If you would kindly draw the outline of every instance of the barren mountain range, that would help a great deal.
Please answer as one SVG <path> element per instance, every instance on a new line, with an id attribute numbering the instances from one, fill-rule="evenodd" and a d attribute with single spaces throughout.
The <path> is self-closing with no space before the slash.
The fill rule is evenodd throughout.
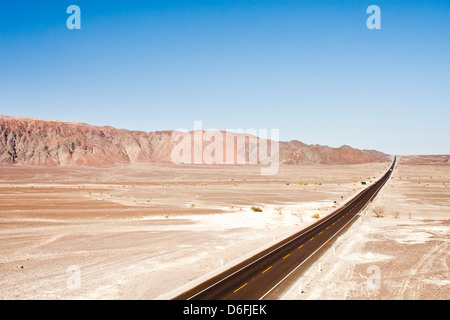
<path id="1" fill-rule="evenodd" d="M 0 115 L 0 164 L 16 164 L 52 166 L 57 165 L 97 166 L 130 163 L 139 163 L 156 162 L 167 163 L 172 162 L 171 156 L 172 150 L 179 142 L 172 140 L 173 131 L 164 131 L 148 132 L 117 129 L 109 126 L 99 127 L 77 122 L 66 122 L 31 118 Z M 373 150 L 361 150 L 346 146 L 335 148 L 318 145 L 308 145 L 296 140 L 288 142 L 279 142 L 279 163 L 286 164 L 316 163 L 321 164 L 352 164 L 385 161 L 389 161 L 392 156 Z M 262 139 L 251 136 L 255 139 L 247 139 L 245 143 L 246 152 L 252 152 L 258 148 Z M 240 135 L 226 132 L 233 138 Z M 202 148 L 206 147 L 209 143 L 203 143 Z M 194 132 L 186 133 L 193 136 Z M 264 140 L 270 145 L 271 141 Z"/>

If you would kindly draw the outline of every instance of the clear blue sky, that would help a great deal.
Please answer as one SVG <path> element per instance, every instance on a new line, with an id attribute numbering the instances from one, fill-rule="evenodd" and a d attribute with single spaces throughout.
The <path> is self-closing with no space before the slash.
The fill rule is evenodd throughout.
<path id="1" fill-rule="evenodd" d="M 336 147 L 346 144 L 359 148 L 380 150 L 392 154 L 450 154 L 450 1 L 401 1 L 320 1 L 280 0 L 128 1 L 41 1 L 1 1 L 0 6 L 0 114 L 27 116 L 63 120 L 76 120 L 95 125 L 109 125 L 119 128 L 148 131 L 185 128 L 192 131 L 194 120 L 203 120 L 203 129 L 280 129 L 280 140 L 297 139 L 309 144 L 323 144 Z M 81 7 L 81 30 L 68 30 L 66 9 L 71 3 Z M 373 3 L 381 8 L 381 30 L 368 30 L 366 8 Z"/>

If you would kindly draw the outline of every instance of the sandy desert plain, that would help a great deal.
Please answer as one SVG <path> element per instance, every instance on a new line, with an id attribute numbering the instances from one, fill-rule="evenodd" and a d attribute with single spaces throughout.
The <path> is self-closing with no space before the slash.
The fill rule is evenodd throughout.
<path id="1" fill-rule="evenodd" d="M 360 181 L 374 182 L 390 166 L 390 162 L 355 165 L 283 165 L 275 176 L 262 176 L 258 166 L 197 166 L 161 164 L 129 165 L 97 168 L 81 167 L 39 167 L 16 165 L 0 165 L 0 299 L 169 299 L 183 290 L 316 221 L 315 215 L 325 216 L 365 187 Z M 294 280 L 291 288 L 282 299 L 450 299 L 449 256 L 448 246 L 450 215 L 450 164 L 420 161 L 400 156 L 398 164 L 392 177 L 375 200 L 347 230 L 321 256 L 321 272 L 313 265 L 299 278 Z M 260 207 L 262 212 L 251 211 L 252 206 Z M 377 211 L 383 217 L 375 217 Z M 79 282 L 73 281 L 75 274 Z"/>

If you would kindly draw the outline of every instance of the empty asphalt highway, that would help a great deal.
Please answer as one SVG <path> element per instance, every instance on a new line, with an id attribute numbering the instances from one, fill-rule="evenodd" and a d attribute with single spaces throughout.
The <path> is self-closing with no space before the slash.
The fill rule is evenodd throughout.
<path id="1" fill-rule="evenodd" d="M 369 204 L 389 179 L 395 167 L 396 160 L 395 158 L 392 166 L 380 179 L 365 189 L 339 209 L 307 228 L 302 230 L 267 249 L 240 263 L 174 298 L 178 300 L 190 300 L 194 299 L 207 300 L 246 300 L 277 299 L 284 289 L 286 280 L 294 274 L 298 276 L 302 269 L 307 267 L 315 254 L 334 238 L 357 217 L 357 214 Z"/>

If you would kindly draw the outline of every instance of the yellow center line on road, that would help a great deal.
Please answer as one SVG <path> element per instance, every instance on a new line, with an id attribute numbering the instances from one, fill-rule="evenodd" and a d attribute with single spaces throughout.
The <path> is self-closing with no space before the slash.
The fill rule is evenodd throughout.
<path id="1" fill-rule="evenodd" d="M 263 271 L 262 273 L 264 273 L 272 268 L 272 266 L 270 266 L 270 267 Z"/>
<path id="2" fill-rule="evenodd" d="M 303 247 L 304 246 L 302 245 L 297 248 L 299 249 Z"/>
<path id="3" fill-rule="evenodd" d="M 235 293 L 247 285 L 247 283 L 246 283 L 240 287 L 233 292 Z"/>
<path id="4" fill-rule="evenodd" d="M 314 237 L 309 240 L 310 241 L 314 240 L 314 239 Z"/>
<path id="5" fill-rule="evenodd" d="M 288 254 L 284 257 L 282 258 L 285 259 L 291 255 L 289 254 Z"/>
<path id="6" fill-rule="evenodd" d="M 320 235 L 324 232 L 322 231 L 318 234 Z"/>

